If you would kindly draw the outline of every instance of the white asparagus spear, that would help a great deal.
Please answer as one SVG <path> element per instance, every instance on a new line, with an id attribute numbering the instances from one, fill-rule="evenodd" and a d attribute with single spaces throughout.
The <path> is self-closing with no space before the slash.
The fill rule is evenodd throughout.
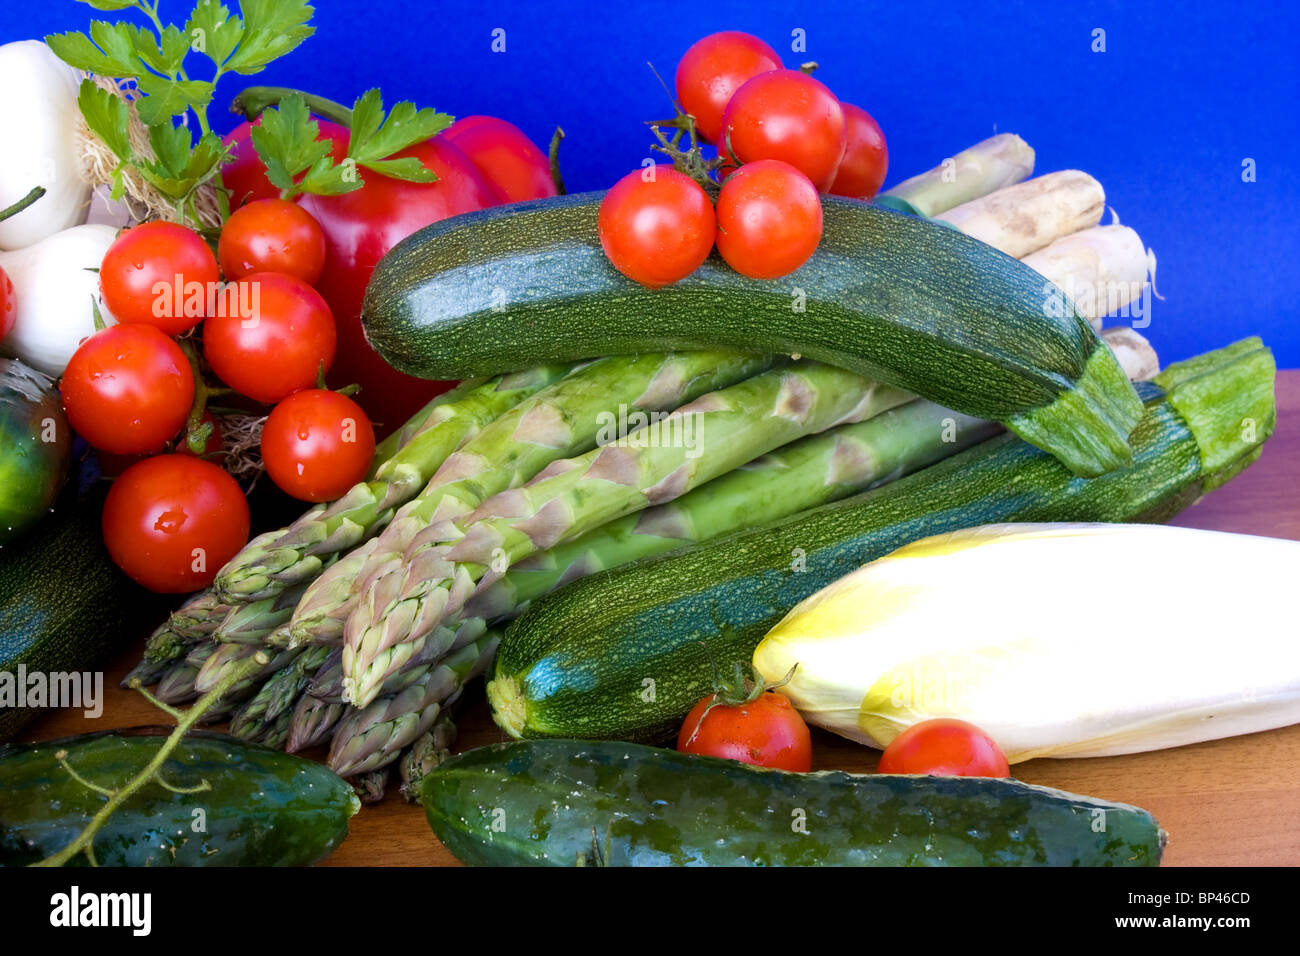
<path id="1" fill-rule="evenodd" d="M 1003 133 L 985 140 L 945 160 L 936 167 L 893 186 L 881 194 L 905 200 L 925 215 L 931 217 L 999 189 L 1023 181 L 1033 173 L 1035 151 L 1018 135 Z"/>
<path id="2" fill-rule="evenodd" d="M 1147 339 L 1130 327 L 1116 326 L 1101 330 L 1101 337 L 1113 351 L 1117 359 L 1131 380 L 1136 381 L 1145 381 L 1153 379 L 1160 371 L 1159 359 L 1156 352 Z"/>
<path id="3" fill-rule="evenodd" d="M 1076 170 L 1062 170 L 1006 187 L 935 216 L 939 219 L 1015 258 L 1023 258 L 1045 247 L 1060 238 L 1098 224 L 1105 209 L 1105 193 L 1100 183 L 1089 174 Z"/>
<path id="4" fill-rule="evenodd" d="M 1064 291 L 1079 310 L 1097 329 L 1101 329 L 1103 317 L 1114 314 L 1137 300 L 1147 287 L 1148 253 L 1138 234 L 1128 226 L 1114 224 L 1093 226 L 1055 240 L 1048 246 L 1026 256 L 1022 260 Z"/>

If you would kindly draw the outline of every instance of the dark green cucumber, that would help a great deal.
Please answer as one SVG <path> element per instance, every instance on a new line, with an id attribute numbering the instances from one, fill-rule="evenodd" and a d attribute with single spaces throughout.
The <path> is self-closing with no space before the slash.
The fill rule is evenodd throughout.
<path id="1" fill-rule="evenodd" d="M 73 438 L 57 392 L 48 378 L 15 359 L 0 359 L 0 546 L 7 544 L 46 514 L 64 484 L 68 471 Z"/>
<path id="2" fill-rule="evenodd" d="M 110 819 L 92 843 L 96 861 L 103 866 L 288 866 L 312 864 L 332 851 L 347 835 L 349 819 L 360 806 L 350 786 L 320 764 L 223 735 L 199 732 L 187 735 L 161 768 L 162 779 L 171 789 L 153 782 L 136 791 Z M 169 728 L 140 728 L 0 748 L 0 866 L 27 865 L 68 847 L 107 798 L 74 779 L 56 756 L 65 752 L 67 764 L 84 780 L 107 789 L 124 784 L 152 759 Z M 177 792 L 206 782 L 209 788 L 193 793 Z"/>
<path id="3" fill-rule="evenodd" d="M 1162 387 L 1143 385 L 1147 410 L 1133 437 L 1135 460 L 1129 468 L 1087 481 L 1073 476 L 1054 459 L 1011 435 L 1001 435 L 879 489 L 752 530 L 576 581 L 533 604 L 505 633 L 487 690 L 497 723 L 514 737 L 576 737 L 660 741 L 675 735 L 685 714 L 712 687 L 713 665 L 748 659 L 764 634 L 800 601 L 868 562 L 922 537 L 987 523 L 1053 521 L 1163 521 L 1252 462 L 1274 426 L 1273 357 L 1256 338 L 1171 367 L 1159 378 Z M 1014 581 L 1004 598 L 1014 600 Z"/>
<path id="4" fill-rule="evenodd" d="M 1156 866 L 1166 837 L 1148 811 L 1007 779 L 850 774 L 842 772 L 792 773 L 625 743 L 559 740 L 508 743 L 479 748 L 449 759 L 423 779 L 420 796 L 433 832 L 461 862 L 473 865 L 772 866 Z"/>
<path id="5" fill-rule="evenodd" d="M 103 543 L 100 519 L 105 488 L 99 483 L 80 490 L 73 481 L 59 499 L 52 514 L 28 534 L 0 548 L 0 742 L 8 740 L 49 702 L 37 696 L 37 686 L 48 688 L 50 674 L 86 672 L 102 665 L 113 651 L 138 638 L 165 615 L 169 599 L 151 594 L 130 580 L 112 562 Z"/>
<path id="6" fill-rule="evenodd" d="M 1031 443 L 1048 450 L 1079 475 L 1101 474 L 1129 461 L 1127 438 L 1141 416 L 1141 403 L 1111 352 L 1061 292 L 1028 266 L 946 226 L 857 201 L 826 198 L 821 246 L 803 267 L 779 281 L 752 280 L 739 275 L 715 255 L 692 275 L 666 288 L 650 290 L 622 276 L 606 260 L 596 231 L 601 193 L 588 193 L 496 208 L 443 220 L 402 241 L 380 261 L 367 287 L 362 318 L 367 339 L 386 360 L 404 372 L 432 379 L 457 378 L 611 354 L 723 347 L 808 356 L 902 388 L 976 417 L 1001 421 Z"/>

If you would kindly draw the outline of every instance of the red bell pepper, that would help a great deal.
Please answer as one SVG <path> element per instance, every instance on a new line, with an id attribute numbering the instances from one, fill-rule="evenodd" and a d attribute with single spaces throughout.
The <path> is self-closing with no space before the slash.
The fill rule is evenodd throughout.
<path id="1" fill-rule="evenodd" d="M 354 381 L 363 387 L 357 399 L 371 417 L 380 435 L 393 431 L 431 398 L 453 384 L 419 379 L 393 370 L 366 342 L 359 319 L 365 288 L 377 263 L 395 244 L 425 226 L 448 217 L 498 204 L 501 198 L 458 149 L 438 137 L 396 153 L 396 157 L 416 156 L 439 177 L 434 183 L 413 183 L 358 169 L 365 185 L 359 190 L 335 196 L 301 195 L 296 201 L 317 219 L 326 235 L 326 262 L 317 288 L 332 308 L 338 328 L 338 349 L 329 380 L 341 386 Z"/>
<path id="2" fill-rule="evenodd" d="M 302 193 L 295 200 L 316 218 L 326 237 L 326 261 L 317 289 L 333 311 L 338 333 L 338 349 L 327 379 L 333 388 L 355 383 L 362 387 L 356 398 L 372 419 L 379 438 L 396 429 L 429 400 L 454 384 L 420 379 L 396 371 L 369 346 L 361 329 L 360 314 L 365 288 L 378 261 L 392 246 L 425 226 L 445 218 L 499 204 L 503 198 L 460 150 L 439 136 L 394 154 L 394 158 L 415 156 L 438 177 L 429 184 L 394 179 L 358 167 L 363 187 L 335 197 Z M 226 138 L 235 144 L 235 161 L 223 168 L 223 181 L 232 194 L 232 202 L 278 195 L 251 143 L 246 122 Z M 344 126 L 321 120 L 320 133 L 333 141 L 336 162 L 346 156 L 348 132 Z"/>

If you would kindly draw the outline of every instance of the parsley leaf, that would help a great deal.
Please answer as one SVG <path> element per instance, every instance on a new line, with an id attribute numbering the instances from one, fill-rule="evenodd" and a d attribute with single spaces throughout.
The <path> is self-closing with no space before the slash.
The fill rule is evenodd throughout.
<path id="1" fill-rule="evenodd" d="M 224 67 L 228 70 L 243 74 L 255 73 L 272 61 L 290 52 L 315 32 L 314 28 L 306 25 L 315 10 L 303 0 L 243 0 L 241 7 L 244 24 L 244 37 Z"/>
<path id="2" fill-rule="evenodd" d="M 254 146 L 267 168 L 268 180 L 283 191 L 293 193 L 295 177 L 330 157 L 331 142 L 319 139 L 319 126 L 311 117 L 304 99 L 299 95 L 292 95 L 283 100 L 277 109 L 263 112 L 260 123 L 252 127 L 250 133 Z"/>
<path id="3" fill-rule="evenodd" d="M 205 112 L 213 97 L 214 88 L 211 83 L 193 80 L 177 80 L 146 74 L 137 80 L 138 91 L 144 95 L 136 100 L 138 114 L 142 122 L 149 126 L 170 122 L 169 117 L 182 115 L 192 108 L 197 112 Z"/>
<path id="4" fill-rule="evenodd" d="M 387 175 L 418 182 L 432 182 L 436 177 L 416 159 L 385 161 L 396 152 L 434 136 L 451 125 L 452 117 L 429 108 L 417 109 L 414 104 L 406 101 L 396 103 L 385 121 L 379 89 L 371 89 L 361 96 L 354 105 L 349 154 L 357 163 Z"/>
<path id="5" fill-rule="evenodd" d="M 217 0 L 199 0 L 185 27 L 184 33 L 194 50 L 210 59 L 216 66 L 223 67 L 242 39 L 245 28 L 243 21 L 238 16 L 231 16 L 229 9 Z"/>
<path id="6" fill-rule="evenodd" d="M 252 129 L 252 142 L 268 171 L 268 176 L 286 198 L 301 192 L 335 196 L 364 186 L 357 167 L 364 167 L 382 175 L 413 182 L 430 183 L 438 177 L 416 157 L 389 158 L 396 153 L 436 135 L 452 123 L 452 117 L 405 101 L 396 104 L 386 118 L 379 89 L 371 89 L 358 98 L 352 108 L 348 156 L 343 163 L 334 163 L 329 141 L 317 140 L 319 129 L 301 95 L 286 96 L 276 107 L 262 111 L 260 124 Z"/>
<path id="7" fill-rule="evenodd" d="M 125 78 L 137 78 L 144 70 L 144 66 L 133 57 L 121 58 L 108 51 L 97 47 L 90 37 L 77 31 L 46 36 L 45 41 L 56 55 L 74 68 L 106 76 Z M 109 28 L 108 24 L 97 21 L 90 26 L 93 34 L 97 25 L 101 27 L 100 33 L 109 36 L 102 28 Z M 119 48 L 115 40 L 108 45 L 114 49 Z"/>
<path id="8" fill-rule="evenodd" d="M 183 27 L 160 22 L 157 0 L 82 0 L 95 9 L 112 12 L 137 11 L 149 20 L 147 26 L 93 19 L 85 33 L 71 32 L 48 36 L 45 40 L 56 55 L 76 69 L 106 77 L 135 80 L 134 115 L 126 99 L 87 80 L 81 86 L 78 103 L 90 129 L 119 159 L 113 173 L 115 198 L 121 196 L 123 167 L 132 167 L 162 195 L 195 217 L 194 190 L 214 177 L 230 153 L 209 127 L 207 114 L 218 81 L 227 72 L 251 74 L 293 49 L 315 32 L 309 23 L 314 10 L 305 0 L 242 0 L 237 16 L 220 0 L 198 0 Z M 293 164 L 318 180 L 336 178 L 327 143 L 323 148 L 313 145 L 317 134 L 314 125 L 309 136 L 293 149 Z M 189 75 L 184 64 L 191 51 L 209 59 L 215 68 L 210 80 Z M 138 121 L 147 131 L 150 155 L 138 155 L 131 147 L 132 125 Z M 192 111 L 198 121 L 198 142 L 186 121 Z M 292 175 L 283 163 L 276 174 L 292 185 Z"/>
<path id="9" fill-rule="evenodd" d="M 107 145 L 120 160 L 128 159 L 132 153 L 130 142 L 130 114 L 128 104 L 121 98 L 98 86 L 91 79 L 83 79 L 79 89 L 78 104 L 87 125 L 94 134 Z"/>

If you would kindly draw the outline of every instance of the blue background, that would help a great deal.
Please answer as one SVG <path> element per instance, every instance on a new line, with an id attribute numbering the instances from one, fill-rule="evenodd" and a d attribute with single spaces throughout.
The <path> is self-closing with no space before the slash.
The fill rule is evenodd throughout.
<path id="1" fill-rule="evenodd" d="M 1157 252 L 1159 292 L 1146 333 L 1167 362 L 1252 334 L 1261 334 L 1285 367 L 1300 367 L 1300 54 L 1300 4 L 916 2 L 599 2 L 446 2 L 318 0 L 315 36 L 254 82 L 301 87 L 347 103 L 369 86 L 381 85 L 388 103 L 403 97 L 456 114 L 491 113 L 512 120 L 544 147 L 556 123 L 567 131 L 561 162 L 570 191 L 606 187 L 650 153 L 642 121 L 667 115 L 667 99 L 645 64 L 651 60 L 670 82 L 679 55 L 698 37 L 722 28 L 755 32 L 781 53 L 789 67 L 811 58 L 822 64 L 818 76 L 840 96 L 871 111 L 887 133 L 892 184 L 997 131 L 1018 132 L 1036 149 L 1038 172 L 1077 166 L 1102 181 L 1111 207 Z M 70 0 L 6 1 L 0 16 L 0 41 L 84 27 L 95 12 Z M 183 23 L 191 6 L 181 0 L 162 0 L 163 19 Z M 219 105 L 252 80 L 230 76 L 217 92 Z M 790 53 L 791 30 L 806 32 L 807 53 Z M 491 52 L 493 29 L 506 30 L 506 52 Z M 1092 30 L 1105 29 L 1106 52 L 1092 53 Z M 1256 182 L 1242 182 L 1242 161 L 1256 162 Z M 219 114 L 213 124 L 227 129 L 235 120 Z"/>

